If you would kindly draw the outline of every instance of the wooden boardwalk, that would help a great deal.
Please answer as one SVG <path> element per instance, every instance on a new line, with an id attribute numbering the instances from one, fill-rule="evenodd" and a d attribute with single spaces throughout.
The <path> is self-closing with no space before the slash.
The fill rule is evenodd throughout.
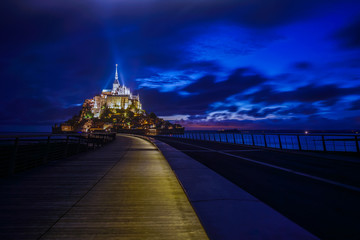
<path id="1" fill-rule="evenodd" d="M 134 137 L 124 136 L 118 136 L 116 140 L 99 150 L 64 160 L 59 160 L 0 181 L 0 239 L 207 239 L 207 236 L 187 198 L 166 160 L 158 150 L 150 143 L 145 140 Z"/>

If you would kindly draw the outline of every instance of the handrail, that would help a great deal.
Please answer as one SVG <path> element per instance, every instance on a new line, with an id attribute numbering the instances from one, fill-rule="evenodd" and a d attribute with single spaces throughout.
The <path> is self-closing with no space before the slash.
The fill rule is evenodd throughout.
<path id="1" fill-rule="evenodd" d="M 360 136 L 357 134 L 325 134 L 317 133 L 313 134 L 299 133 L 249 133 L 222 131 L 215 132 L 215 131 L 207 132 L 209 131 L 187 131 L 182 134 L 176 134 L 162 135 L 171 137 L 207 141 L 223 142 L 228 143 L 255 146 L 259 146 L 268 148 L 287 149 L 291 150 L 308 151 L 340 152 L 355 152 L 360 153 Z"/>
<path id="2" fill-rule="evenodd" d="M 27 138 L 30 137 L 40 137 L 57 136 L 80 136 L 97 135 L 105 135 L 114 134 L 112 133 L 77 133 L 59 134 L 51 134 L 45 133 L 47 134 L 20 134 L 18 135 L 14 134 L 4 135 L 0 135 L 0 138 L 6 138 L 23 137 Z"/>
<path id="3" fill-rule="evenodd" d="M 99 148 L 112 141 L 116 138 L 116 133 L 90 133 L 88 134 L 49 134 L 41 135 L 37 134 L 31 135 L 9 135 L 5 137 L 0 137 L 0 177 L 13 174 L 45 163 L 52 160 L 58 160 L 64 158 L 83 152 Z"/>
<path id="4" fill-rule="evenodd" d="M 281 132 L 259 132 L 235 131 L 212 131 L 194 130 L 191 130 L 183 132 L 186 133 L 213 133 L 220 134 L 218 133 L 227 134 L 225 133 L 231 134 L 236 133 L 240 134 L 244 134 L 267 135 L 290 135 L 309 136 L 359 136 L 360 138 L 360 133 L 316 133 L 308 132 L 310 133 L 298 132 L 291 133 Z"/>

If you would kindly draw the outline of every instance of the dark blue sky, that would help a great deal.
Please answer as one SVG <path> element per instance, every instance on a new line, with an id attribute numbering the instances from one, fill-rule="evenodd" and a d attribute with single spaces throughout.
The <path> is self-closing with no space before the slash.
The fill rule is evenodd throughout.
<path id="1" fill-rule="evenodd" d="M 212 129 L 233 128 L 258 129 L 352 129 L 360 127 L 360 1 L 304 0 L 300 1 L 278 0 L 127 0 L 120 1 L 110 0 L 55 0 L 51 1 L 35 0 L 7 0 L 2 2 L 1 15 L 1 107 L 0 131 L 49 131 L 51 125 L 64 121 L 78 112 L 84 99 L 90 98 L 112 83 L 115 63 L 119 64 L 122 78 L 126 86 L 139 93 L 144 108 L 168 119 L 176 119 L 189 128 Z"/>

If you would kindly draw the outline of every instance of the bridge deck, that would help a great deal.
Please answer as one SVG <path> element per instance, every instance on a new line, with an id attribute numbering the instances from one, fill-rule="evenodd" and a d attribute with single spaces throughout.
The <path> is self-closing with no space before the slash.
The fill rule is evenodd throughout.
<path id="1" fill-rule="evenodd" d="M 51 163 L 0 181 L 0 239 L 207 239 L 207 236 L 187 198 L 167 162 L 159 151 L 150 143 L 139 138 L 118 136 L 117 140 L 97 151 L 79 156 Z"/>

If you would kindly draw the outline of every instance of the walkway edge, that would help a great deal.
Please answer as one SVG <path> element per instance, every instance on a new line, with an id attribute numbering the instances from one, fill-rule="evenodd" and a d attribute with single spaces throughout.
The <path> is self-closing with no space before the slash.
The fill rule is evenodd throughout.
<path id="1" fill-rule="evenodd" d="M 164 158 L 167 162 L 169 166 L 172 170 L 177 180 L 189 202 L 195 213 L 202 227 L 208 238 L 209 239 L 211 239 L 208 232 L 204 226 L 203 222 L 200 215 L 198 213 L 195 208 L 193 203 L 192 202 L 189 198 L 189 194 L 186 192 L 186 188 L 183 186 L 182 181 L 181 181 L 176 173 L 168 160 L 165 155 L 164 155 L 162 150 L 158 147 L 157 142 L 161 142 L 159 141 L 158 141 L 153 138 L 147 136 L 132 134 L 123 134 L 126 135 L 139 138 L 147 141 L 153 145 L 159 152 Z"/>
<path id="2" fill-rule="evenodd" d="M 174 172 L 178 180 L 200 220 L 210 239 L 314 239 L 319 239 L 301 227 L 251 195 L 220 175 L 178 150 L 160 141 L 150 138 L 143 137 L 154 144 L 162 153 Z"/>

